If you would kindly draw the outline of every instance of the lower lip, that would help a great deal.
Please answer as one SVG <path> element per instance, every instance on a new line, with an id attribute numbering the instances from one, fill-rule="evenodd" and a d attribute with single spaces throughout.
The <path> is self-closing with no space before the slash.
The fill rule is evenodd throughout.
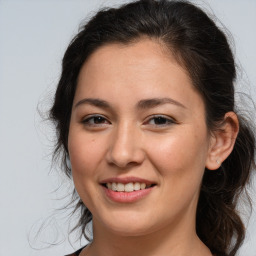
<path id="1" fill-rule="evenodd" d="M 139 200 L 145 197 L 151 192 L 154 187 L 152 187 L 145 189 L 135 191 L 131 192 L 120 192 L 111 190 L 105 187 L 103 187 L 103 189 L 107 197 L 111 199 L 112 201 L 122 203 L 131 203 Z"/>

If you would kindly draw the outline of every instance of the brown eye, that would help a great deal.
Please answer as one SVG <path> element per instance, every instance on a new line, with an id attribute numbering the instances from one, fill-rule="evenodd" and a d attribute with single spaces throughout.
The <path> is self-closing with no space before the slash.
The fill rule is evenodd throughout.
<path id="1" fill-rule="evenodd" d="M 106 121 L 103 117 L 99 116 L 95 116 L 97 117 L 93 117 L 92 119 L 95 124 L 100 124 L 105 122 Z"/>
<path id="2" fill-rule="evenodd" d="M 147 121 L 148 124 L 158 126 L 165 126 L 170 125 L 175 123 L 175 121 L 169 117 L 164 116 L 160 116 L 161 115 L 157 116 L 154 116 Z"/>
<path id="3" fill-rule="evenodd" d="M 162 117 L 156 117 L 153 119 L 155 124 L 157 125 L 161 125 L 169 123 L 168 122 L 168 120 L 166 118 Z"/>
<path id="4" fill-rule="evenodd" d="M 97 126 L 111 123 L 108 120 L 102 116 L 98 115 L 94 115 L 89 117 L 88 117 L 83 120 L 82 123 L 86 125 L 93 126 Z"/>

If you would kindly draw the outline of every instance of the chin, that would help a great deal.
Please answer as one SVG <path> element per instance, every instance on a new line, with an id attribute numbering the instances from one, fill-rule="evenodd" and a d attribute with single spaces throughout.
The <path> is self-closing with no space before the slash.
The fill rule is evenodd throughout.
<path id="1" fill-rule="evenodd" d="M 127 236 L 134 237 L 144 235 L 146 235 L 150 233 L 154 230 L 154 226 L 160 226 L 160 223 L 155 223 L 155 225 L 153 224 L 154 222 L 152 216 L 146 216 L 145 213 L 141 214 L 137 212 L 136 214 L 118 214 L 118 216 L 104 216 L 105 218 L 101 220 L 101 226 L 103 223 L 104 229 L 111 231 L 110 232 L 119 236 Z"/>
<path id="2" fill-rule="evenodd" d="M 148 227 L 144 227 L 136 225 L 130 226 L 132 225 L 122 225 L 122 223 L 119 223 L 119 225 L 117 225 L 109 227 L 111 230 L 111 232 L 119 236 L 134 237 L 139 236 L 146 235 L 152 232 L 150 228 Z"/>

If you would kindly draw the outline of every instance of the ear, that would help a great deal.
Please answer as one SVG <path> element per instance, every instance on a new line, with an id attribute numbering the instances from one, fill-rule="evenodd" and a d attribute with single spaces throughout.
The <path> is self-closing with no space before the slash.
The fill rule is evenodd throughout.
<path id="1" fill-rule="evenodd" d="M 229 112 L 225 114 L 225 115 L 223 123 L 220 128 L 213 132 L 211 136 L 209 149 L 206 164 L 206 168 L 210 170 L 214 170 L 218 169 L 221 165 L 222 162 L 229 156 L 232 151 L 238 134 L 239 128 L 239 122 L 237 116 L 234 112 Z"/>

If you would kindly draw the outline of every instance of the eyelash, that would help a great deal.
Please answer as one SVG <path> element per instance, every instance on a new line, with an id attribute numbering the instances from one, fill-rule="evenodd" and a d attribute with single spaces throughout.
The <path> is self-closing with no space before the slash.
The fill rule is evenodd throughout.
<path id="1" fill-rule="evenodd" d="M 103 126 L 107 124 L 111 124 L 104 116 L 100 115 L 91 115 L 89 116 L 88 116 L 84 119 L 82 121 L 83 124 L 87 126 L 95 127 L 99 127 Z M 101 122 L 99 123 L 95 123 L 97 117 L 99 122 L 100 120 Z M 92 123 L 90 123 L 90 121 L 95 121 Z"/>
<path id="2" fill-rule="evenodd" d="M 156 127 L 164 127 L 172 125 L 177 123 L 175 119 L 162 115 L 152 115 L 154 116 L 150 116 L 143 124 L 144 125 L 150 125 Z M 100 115 L 91 115 L 89 116 L 88 116 L 84 119 L 82 121 L 83 124 L 90 127 L 101 127 L 106 125 L 111 124 L 104 116 Z M 151 121 L 154 121 L 154 124 L 150 124 Z"/>
<path id="3" fill-rule="evenodd" d="M 177 123 L 174 119 L 163 115 L 154 115 L 149 118 L 148 118 L 144 124 L 149 124 L 149 122 L 153 120 L 155 121 L 155 123 L 154 124 L 150 124 L 151 125 L 157 127 L 164 127 L 172 125 Z M 161 124 L 157 124 L 156 125 L 156 120 L 161 122 L 162 121 L 166 122 Z"/>

